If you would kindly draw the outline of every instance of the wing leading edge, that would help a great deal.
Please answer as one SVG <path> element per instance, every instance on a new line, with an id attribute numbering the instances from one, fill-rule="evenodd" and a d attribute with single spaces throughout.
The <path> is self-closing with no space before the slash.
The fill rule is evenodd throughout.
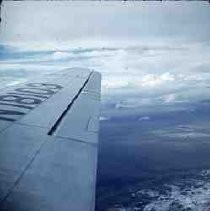
<path id="1" fill-rule="evenodd" d="M 3 91 L 0 95 L 0 201 L 0 210 L 35 211 L 55 211 L 59 210 L 66 211 L 85 211 L 94 210 L 95 188 L 96 176 L 98 135 L 99 119 L 100 85 L 101 79 L 100 74 L 86 69 L 74 68 L 37 79 L 30 83 L 20 85 Z"/>

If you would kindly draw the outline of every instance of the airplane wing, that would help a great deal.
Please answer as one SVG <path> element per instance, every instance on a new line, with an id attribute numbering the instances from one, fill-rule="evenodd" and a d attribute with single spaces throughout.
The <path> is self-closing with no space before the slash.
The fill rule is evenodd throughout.
<path id="1" fill-rule="evenodd" d="M 100 88 L 101 78 L 99 73 L 85 69 L 77 68 L 66 69 L 57 73 L 47 75 L 35 79 L 31 82 L 22 84 L 8 88 L 0 91 L 0 203 L 0 210 L 19 211 L 90 211 L 94 210 L 97 157 L 99 118 Z"/>

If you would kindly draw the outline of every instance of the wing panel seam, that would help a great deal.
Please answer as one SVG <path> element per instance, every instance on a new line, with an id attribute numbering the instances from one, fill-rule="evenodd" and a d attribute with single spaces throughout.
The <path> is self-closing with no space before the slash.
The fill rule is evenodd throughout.
<path id="1" fill-rule="evenodd" d="M 63 112 L 52 127 L 51 128 L 47 134 L 51 136 L 54 135 L 61 123 L 64 118 L 75 102 L 79 96 L 82 92 L 89 81 L 90 77 L 92 76 L 93 72 L 91 72 L 81 88 L 80 88 L 78 92 L 74 97 L 70 103 Z"/>

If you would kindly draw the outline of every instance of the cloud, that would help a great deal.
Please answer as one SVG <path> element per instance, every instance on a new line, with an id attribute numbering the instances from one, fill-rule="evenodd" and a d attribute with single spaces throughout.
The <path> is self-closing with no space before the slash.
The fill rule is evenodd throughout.
<path id="1" fill-rule="evenodd" d="M 72 55 L 71 54 L 67 52 L 57 51 L 52 54 L 52 59 L 55 60 L 59 60 L 62 59 L 60 60 L 68 58 Z"/>
<path id="2" fill-rule="evenodd" d="M 101 116 L 99 120 L 102 121 L 106 121 L 110 120 L 110 117 Z"/>
<path id="3" fill-rule="evenodd" d="M 167 189 L 168 190 L 164 193 L 157 193 L 150 190 L 143 192 L 143 194 L 147 195 L 151 195 L 151 191 L 153 193 L 152 197 L 153 198 L 155 199 L 150 203 L 149 203 L 144 207 L 143 211 L 150 211 L 154 210 L 159 211 L 166 211 L 174 208 L 176 210 L 178 206 L 181 210 L 194 210 L 192 211 L 201 210 L 205 210 L 208 206 L 209 202 L 210 190 L 210 183 L 204 180 L 198 180 L 200 179 L 191 181 L 193 180 L 188 181 L 188 183 L 193 183 L 193 185 L 189 186 L 190 185 L 186 186 L 186 180 L 184 185 L 184 181 L 180 181 L 181 185 L 180 186 L 176 185 L 164 185 L 163 189 Z M 153 197 L 154 194 L 155 197 Z"/>
<path id="4" fill-rule="evenodd" d="M 143 116 L 138 119 L 140 121 L 146 121 L 150 120 L 150 117 L 148 116 Z"/>
<path id="5" fill-rule="evenodd" d="M 195 125 L 178 125 L 174 127 L 171 127 L 163 129 L 159 129 L 152 132 L 154 134 L 157 136 L 163 137 L 178 138 L 182 139 L 183 138 L 190 138 L 190 139 L 210 137 L 209 129 L 207 125 L 206 127 L 204 126 L 200 127 Z"/>
<path id="6" fill-rule="evenodd" d="M 148 74 L 143 77 L 141 81 L 141 86 L 144 87 L 153 87 L 161 85 L 167 82 L 174 81 L 175 79 L 174 75 L 170 74 L 172 73 L 166 72 L 164 73 L 159 75 L 155 74 Z"/>
<path id="7" fill-rule="evenodd" d="M 176 95 L 174 94 L 170 94 L 168 95 L 164 95 L 162 98 L 165 104 L 166 103 L 171 103 L 175 101 L 176 99 Z"/>
<path id="8" fill-rule="evenodd" d="M 62 49 L 63 47 L 61 42 L 60 50 L 58 46 L 52 51 L 50 46 L 48 50 L 29 51 L 27 57 L 27 51 L 19 49 L 20 53 L 24 52 L 25 57 L 8 61 L 2 61 L 0 70 L 17 69 L 23 69 L 27 74 L 42 73 L 61 70 L 62 68 L 78 66 L 93 69 L 102 73 L 102 95 L 104 103 L 108 102 L 116 105 L 116 108 L 134 108 L 151 105 L 165 105 L 170 106 L 177 103 L 191 102 L 204 99 L 209 96 L 209 90 L 204 91 L 204 87 L 209 85 L 210 79 L 210 72 L 193 70 L 203 63 L 207 69 L 207 62 L 203 60 L 210 57 L 209 51 L 200 51 L 205 47 L 201 45 L 197 46 L 188 44 L 188 45 L 177 48 L 177 45 L 164 43 L 162 46 L 156 43 L 132 46 L 112 46 L 106 47 L 94 45 L 91 47 L 69 47 L 65 46 L 65 50 Z"/>

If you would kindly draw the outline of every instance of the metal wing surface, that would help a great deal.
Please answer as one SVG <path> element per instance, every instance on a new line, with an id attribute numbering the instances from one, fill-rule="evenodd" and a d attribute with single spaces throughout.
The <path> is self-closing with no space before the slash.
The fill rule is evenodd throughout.
<path id="1" fill-rule="evenodd" d="M 39 77 L 28 83 L 21 84 L 0 91 L 0 201 L 0 210 L 23 211 L 85 211 L 94 210 L 95 190 L 97 161 L 99 118 L 100 91 L 101 83 L 101 77 L 99 73 L 87 69 L 75 68 L 71 68 L 51 74 Z"/>

